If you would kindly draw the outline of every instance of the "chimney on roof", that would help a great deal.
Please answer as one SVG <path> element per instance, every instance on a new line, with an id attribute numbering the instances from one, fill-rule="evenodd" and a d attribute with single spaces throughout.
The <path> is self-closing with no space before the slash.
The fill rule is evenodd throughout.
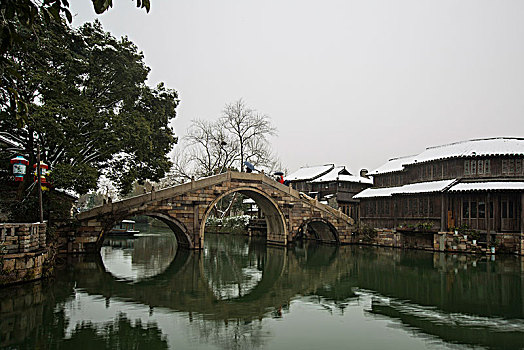
<path id="1" fill-rule="evenodd" d="M 360 172 L 360 176 L 365 178 L 369 178 L 368 174 L 368 170 L 366 169 L 361 169 Z"/>

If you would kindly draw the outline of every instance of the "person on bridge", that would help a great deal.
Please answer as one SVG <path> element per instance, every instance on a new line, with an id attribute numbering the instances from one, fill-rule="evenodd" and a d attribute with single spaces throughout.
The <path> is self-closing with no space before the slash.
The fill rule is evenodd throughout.
<path id="1" fill-rule="evenodd" d="M 276 181 L 282 184 L 286 183 L 285 182 L 283 176 L 284 175 L 283 172 L 275 172 L 274 174 L 276 177 Z"/>

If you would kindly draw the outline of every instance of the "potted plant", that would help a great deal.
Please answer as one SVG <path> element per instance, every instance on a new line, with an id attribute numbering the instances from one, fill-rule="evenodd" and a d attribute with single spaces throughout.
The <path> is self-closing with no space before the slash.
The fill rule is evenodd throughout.
<path id="1" fill-rule="evenodd" d="M 477 243 L 477 241 L 480 235 L 480 232 L 477 230 L 472 230 L 471 229 L 470 234 L 472 241 L 473 245 L 476 245 Z"/>

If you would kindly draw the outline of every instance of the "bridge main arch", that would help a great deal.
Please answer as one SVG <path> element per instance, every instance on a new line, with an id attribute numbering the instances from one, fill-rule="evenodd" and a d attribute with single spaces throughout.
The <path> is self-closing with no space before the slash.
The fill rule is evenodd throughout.
<path id="1" fill-rule="evenodd" d="M 215 205 L 223 198 L 234 193 L 240 193 L 254 200 L 257 205 L 264 215 L 267 226 L 267 232 L 266 237 L 268 242 L 273 242 L 281 244 L 288 244 L 288 231 L 284 214 L 276 201 L 265 192 L 257 188 L 248 186 L 242 186 L 236 188 L 230 189 L 221 194 L 212 201 L 207 207 L 204 214 L 200 228 L 199 234 L 201 242 L 204 242 L 205 225 L 208 218 Z"/>

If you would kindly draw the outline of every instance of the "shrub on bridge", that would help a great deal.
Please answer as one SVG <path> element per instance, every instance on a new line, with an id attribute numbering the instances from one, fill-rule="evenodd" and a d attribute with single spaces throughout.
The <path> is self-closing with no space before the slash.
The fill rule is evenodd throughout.
<path id="1" fill-rule="evenodd" d="M 235 216 L 220 218 L 209 216 L 206 222 L 206 231 L 211 232 L 233 234 L 241 234 L 245 233 L 249 224 L 250 219 L 250 215 L 241 215 L 239 216 Z"/>

